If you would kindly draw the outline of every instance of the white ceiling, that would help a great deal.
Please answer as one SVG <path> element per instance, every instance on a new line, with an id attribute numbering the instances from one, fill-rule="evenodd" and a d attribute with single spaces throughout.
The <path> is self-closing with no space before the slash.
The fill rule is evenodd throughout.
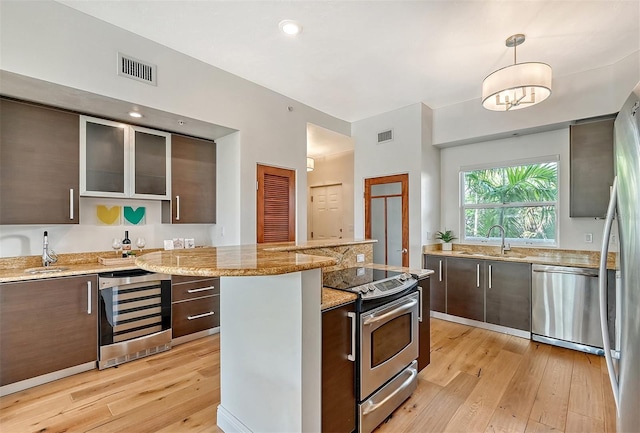
<path id="1" fill-rule="evenodd" d="M 516 33 L 525 33 L 527 40 L 518 49 L 518 62 L 539 61 L 551 64 L 556 78 L 612 64 L 640 49 L 640 0 L 563 1 L 559 0 L 389 1 L 259 1 L 58 0 L 69 6 L 259 84 L 338 118 L 351 122 L 419 102 L 437 108 L 474 99 L 480 104 L 481 84 L 486 75 L 513 62 L 513 49 L 505 47 L 505 38 Z M 290 38 L 279 31 L 278 23 L 284 19 L 298 20 L 303 26 L 302 34 Z"/>

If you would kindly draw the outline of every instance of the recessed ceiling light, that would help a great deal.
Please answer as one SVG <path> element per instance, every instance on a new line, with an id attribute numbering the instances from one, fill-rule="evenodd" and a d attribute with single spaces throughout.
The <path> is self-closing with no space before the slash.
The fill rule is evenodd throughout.
<path id="1" fill-rule="evenodd" d="M 302 30 L 302 26 L 297 22 L 293 20 L 284 20 L 279 23 L 279 27 L 282 32 L 286 34 L 291 36 L 299 34 Z"/>
<path id="2" fill-rule="evenodd" d="M 129 112 L 129 114 L 131 117 L 138 118 L 142 118 L 143 116 L 142 114 L 138 112 L 132 111 L 133 112 Z"/>

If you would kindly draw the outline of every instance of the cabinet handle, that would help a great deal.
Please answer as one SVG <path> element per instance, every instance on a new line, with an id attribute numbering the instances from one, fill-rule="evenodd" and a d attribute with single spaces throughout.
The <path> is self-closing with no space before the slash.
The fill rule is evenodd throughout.
<path id="1" fill-rule="evenodd" d="M 351 320 L 351 353 L 347 355 L 347 360 L 355 362 L 356 342 L 356 314 L 353 312 L 348 312 L 347 315 Z"/>
<path id="2" fill-rule="evenodd" d="M 418 321 L 421 322 L 423 321 L 423 291 L 422 287 L 418 286 L 419 298 L 419 304 Z"/>
<path id="3" fill-rule="evenodd" d="M 442 282 L 443 275 L 442 272 L 442 260 L 439 260 L 439 281 Z"/>
<path id="4" fill-rule="evenodd" d="M 88 301 L 87 306 L 87 314 L 90 315 L 92 314 L 92 285 L 91 281 L 87 281 L 87 297 Z"/>
<path id="5" fill-rule="evenodd" d="M 211 311 L 209 312 L 192 316 L 187 316 L 188 321 L 189 320 L 192 320 L 204 317 L 211 316 L 215 314 L 215 312 Z"/>
<path id="6" fill-rule="evenodd" d="M 492 265 L 489 265 L 488 268 L 488 288 L 491 289 L 492 287 Z"/>
<path id="7" fill-rule="evenodd" d="M 188 288 L 187 293 L 195 293 L 204 291 L 213 290 L 215 289 L 215 286 L 209 286 L 207 287 L 200 288 L 196 289 L 189 289 Z"/>
<path id="8" fill-rule="evenodd" d="M 70 189 L 70 205 L 69 210 L 70 220 L 73 220 L 74 218 L 74 189 Z"/>
<path id="9" fill-rule="evenodd" d="M 180 219 L 180 197 L 178 194 L 176 197 L 176 221 L 179 221 Z"/>
<path id="10" fill-rule="evenodd" d="M 477 264 L 476 268 L 477 282 L 477 286 L 479 289 L 480 285 L 480 264 Z"/>

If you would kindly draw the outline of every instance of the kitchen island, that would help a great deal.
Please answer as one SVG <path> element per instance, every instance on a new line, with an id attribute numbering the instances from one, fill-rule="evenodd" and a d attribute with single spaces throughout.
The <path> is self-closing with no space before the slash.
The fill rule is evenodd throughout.
<path id="1" fill-rule="evenodd" d="M 150 271 L 173 274 L 220 277 L 221 331 L 220 355 L 221 371 L 221 401 L 217 411 L 217 425 L 225 432 L 238 431 L 321 431 L 321 312 L 322 268 L 336 265 L 341 259 L 324 255 L 309 255 L 316 249 L 336 249 L 363 246 L 371 247 L 372 240 L 334 240 L 301 244 L 256 245 L 165 251 L 146 254 L 136 259 L 136 266 Z"/>

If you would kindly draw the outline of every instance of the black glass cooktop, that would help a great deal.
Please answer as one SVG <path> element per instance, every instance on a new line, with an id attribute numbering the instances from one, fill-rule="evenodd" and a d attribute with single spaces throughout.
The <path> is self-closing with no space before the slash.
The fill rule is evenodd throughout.
<path id="1" fill-rule="evenodd" d="M 366 284 L 378 281 L 397 276 L 402 274 L 401 272 L 358 267 L 353 267 L 340 270 L 332 271 L 323 273 L 323 285 L 326 287 L 342 290 L 348 290 Z"/>

